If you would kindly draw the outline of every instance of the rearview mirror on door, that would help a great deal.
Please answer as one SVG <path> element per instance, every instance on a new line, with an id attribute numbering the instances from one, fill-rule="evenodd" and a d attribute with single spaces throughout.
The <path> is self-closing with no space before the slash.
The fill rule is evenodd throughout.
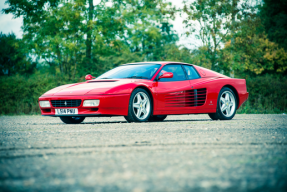
<path id="1" fill-rule="evenodd" d="M 86 81 L 91 80 L 94 78 L 96 78 L 89 74 L 85 76 L 85 80 L 88 80 Z"/>
<path id="2" fill-rule="evenodd" d="M 158 79 L 165 78 L 173 78 L 173 73 L 171 72 L 166 72 L 160 76 L 159 77 Z"/>

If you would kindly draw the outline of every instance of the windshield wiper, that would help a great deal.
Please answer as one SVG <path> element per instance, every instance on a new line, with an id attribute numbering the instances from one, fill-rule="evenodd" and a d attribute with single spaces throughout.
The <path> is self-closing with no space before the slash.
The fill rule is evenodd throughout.
<path id="1" fill-rule="evenodd" d="M 111 78 L 103 77 L 105 78 L 99 78 L 102 79 L 113 79 Z"/>
<path id="2" fill-rule="evenodd" d="M 142 76 L 129 76 L 131 77 L 126 77 L 126 78 L 139 79 L 148 79 L 148 77 Z"/>

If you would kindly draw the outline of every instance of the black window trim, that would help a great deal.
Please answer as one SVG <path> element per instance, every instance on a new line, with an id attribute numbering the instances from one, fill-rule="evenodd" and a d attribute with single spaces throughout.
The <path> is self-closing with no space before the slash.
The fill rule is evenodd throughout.
<path id="1" fill-rule="evenodd" d="M 189 80 L 187 73 L 185 69 L 181 63 L 181 66 L 184 72 L 186 79 L 187 80 Z"/>
<path id="2" fill-rule="evenodd" d="M 158 63 L 143 63 L 137 64 L 129 63 L 131 64 L 127 63 L 129 64 L 122 64 L 116 67 L 111 69 L 100 75 L 101 76 L 110 71 L 111 70 L 115 69 L 122 66 L 135 65 L 157 65 L 161 66 L 154 72 L 154 74 L 149 78 L 145 80 L 151 80 L 158 71 L 162 68 L 162 64 Z M 120 79 L 125 79 L 123 78 L 117 78 Z M 98 79 L 99 80 L 98 78 L 99 76 L 95 79 Z M 116 78 L 111 78 L 114 79 L 118 79 Z"/>
<path id="3" fill-rule="evenodd" d="M 161 71 L 165 66 L 170 65 L 180 65 L 183 70 L 183 71 L 185 75 L 185 77 L 186 79 L 182 81 L 186 81 L 189 80 L 186 72 L 183 66 L 182 65 L 184 64 L 180 63 L 169 63 L 167 64 L 162 66 L 162 69 L 161 67 L 159 73 L 158 73 L 156 78 L 153 80 L 158 82 L 159 81 L 158 77 L 159 79 L 159 75 Z M 178 81 L 164 81 L 167 82 L 180 82 Z M 198 73 L 196 70 L 195 71 Z"/>
<path id="4" fill-rule="evenodd" d="M 184 71 L 188 80 L 190 80 L 200 79 L 201 77 L 197 70 L 192 66 L 194 65 L 182 64 L 181 63 L 183 70 L 184 68 Z M 199 77 L 198 78 L 190 79 L 188 77 L 188 75 L 184 67 L 182 66 L 184 65 L 189 66 L 193 68 L 198 75 Z"/>

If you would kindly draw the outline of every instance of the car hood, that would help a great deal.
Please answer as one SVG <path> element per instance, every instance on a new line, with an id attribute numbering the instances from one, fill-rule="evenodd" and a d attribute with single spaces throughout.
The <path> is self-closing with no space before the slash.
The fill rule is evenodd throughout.
<path id="1" fill-rule="evenodd" d="M 134 84 L 134 83 L 142 81 L 147 81 L 145 80 L 123 79 L 115 79 L 111 80 L 93 80 L 85 82 L 73 84 L 64 85 L 59 87 L 57 87 L 45 93 L 43 96 L 71 96 L 84 95 L 105 94 L 120 94 L 129 93 L 131 88 L 130 84 Z"/>

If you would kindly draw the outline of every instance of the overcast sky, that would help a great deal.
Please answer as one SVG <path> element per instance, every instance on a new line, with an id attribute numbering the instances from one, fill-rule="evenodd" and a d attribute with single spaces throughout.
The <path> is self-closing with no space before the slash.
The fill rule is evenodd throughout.
<path id="1" fill-rule="evenodd" d="M 22 32 L 21 28 L 22 24 L 22 18 L 13 18 L 13 14 L 4 14 L 0 13 L 0 30 L 1 32 L 6 34 L 12 32 L 19 38 L 23 37 L 22 36 Z M 187 37 L 182 36 L 185 30 L 182 23 L 183 19 L 178 14 L 176 18 L 172 23 L 179 36 L 180 36 L 180 40 L 178 44 L 183 45 L 184 45 L 189 48 L 195 48 L 200 45 L 200 42 L 193 37 L 185 38 Z M 179 7 L 183 7 L 183 0 L 166 0 L 172 2 L 175 6 Z M 0 0 L 0 9 L 2 12 L 2 9 L 8 7 L 5 3 L 6 0 Z M 96 4 L 101 0 L 94 0 L 94 4 Z"/>

